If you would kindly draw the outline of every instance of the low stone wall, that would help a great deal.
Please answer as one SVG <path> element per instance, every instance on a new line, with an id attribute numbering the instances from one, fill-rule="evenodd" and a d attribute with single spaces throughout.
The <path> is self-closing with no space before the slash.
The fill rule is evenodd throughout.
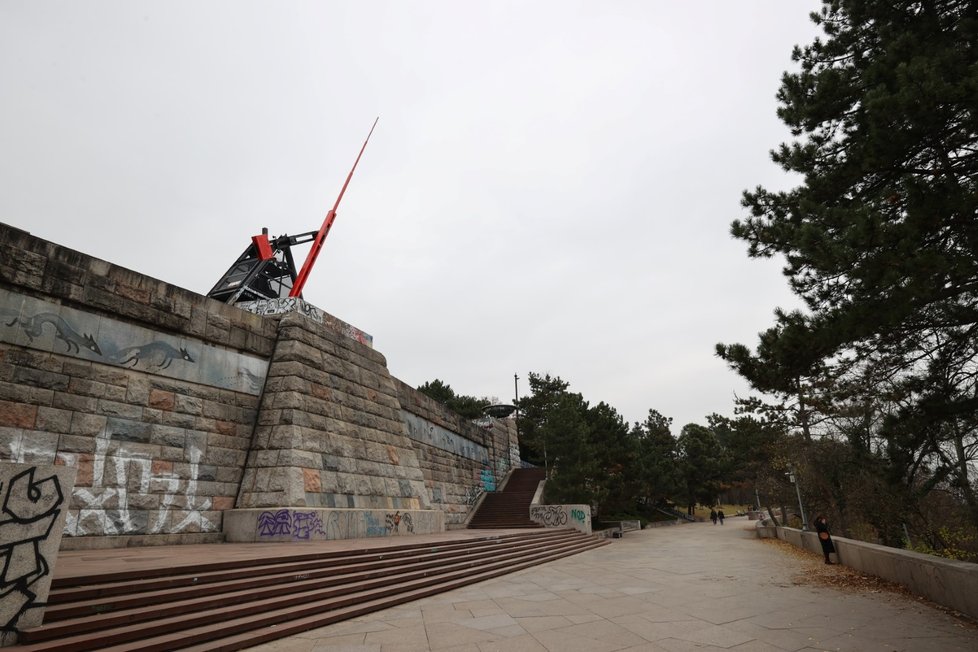
<path id="1" fill-rule="evenodd" d="M 590 506 L 581 504 L 571 504 L 567 505 L 531 505 L 529 517 L 534 522 L 549 528 L 571 528 L 588 534 L 592 534 Z"/>
<path id="2" fill-rule="evenodd" d="M 274 510 L 250 509 L 234 510 L 225 514 L 224 529 L 227 541 L 237 543 L 260 543 L 313 541 L 439 533 L 444 531 L 444 513 L 432 510 L 406 510 L 400 511 L 345 509 L 297 509 L 283 508 Z"/>
<path id="3" fill-rule="evenodd" d="M 592 528 L 591 509 L 589 505 L 580 504 L 554 505 L 540 504 L 543 495 L 546 481 L 540 482 L 532 500 L 529 510 L 529 516 L 530 520 L 547 528 L 571 528 L 583 532 L 588 535 L 592 534 Z"/>
<path id="4" fill-rule="evenodd" d="M 962 613 L 978 621 L 978 564 L 949 560 L 929 555 L 833 536 L 839 563 L 865 573 L 905 586 L 914 593 Z M 764 538 L 774 532 L 778 538 L 797 546 L 821 555 L 822 551 L 816 533 L 789 528 L 757 527 L 759 537 Z"/>
<path id="5" fill-rule="evenodd" d="M 63 466 L 0 463 L 0 502 L 3 506 L 3 512 L 0 516 L 0 558 L 4 561 L 0 575 L 0 646 L 15 645 L 19 630 L 36 627 L 42 623 L 43 609 L 48 597 L 76 471 Z"/>
<path id="6" fill-rule="evenodd" d="M 659 521 L 649 522 L 645 525 L 645 529 L 662 527 L 669 526 L 678 525 L 688 522 L 683 519 L 678 519 L 670 521 Z"/>

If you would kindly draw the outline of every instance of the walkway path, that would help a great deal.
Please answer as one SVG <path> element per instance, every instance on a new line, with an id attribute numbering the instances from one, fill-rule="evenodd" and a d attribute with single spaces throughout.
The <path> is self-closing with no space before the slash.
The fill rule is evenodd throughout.
<path id="1" fill-rule="evenodd" d="M 767 652 L 829 650 L 861 652 L 918 651 L 927 652 L 978 651 L 978 628 L 910 598 L 887 591 L 872 593 L 821 587 L 798 579 L 821 558 L 801 559 L 753 536 L 751 521 L 733 517 L 723 526 L 701 523 L 632 532 L 609 546 L 460 589 L 253 648 L 250 652 L 400 652 L 434 650 L 441 652 L 538 651 L 562 652 L 728 650 Z"/>

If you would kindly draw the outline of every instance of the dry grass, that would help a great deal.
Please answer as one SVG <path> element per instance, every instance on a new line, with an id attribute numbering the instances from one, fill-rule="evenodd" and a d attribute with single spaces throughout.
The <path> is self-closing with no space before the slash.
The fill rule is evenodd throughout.
<path id="1" fill-rule="evenodd" d="M 963 624 L 978 630 L 978 625 L 966 616 L 954 610 L 935 603 L 921 596 L 915 594 L 906 587 L 853 569 L 839 564 L 826 565 L 822 556 L 775 538 L 767 538 L 760 541 L 777 549 L 782 553 L 798 560 L 799 564 L 798 570 L 790 581 L 796 585 L 809 585 L 829 587 L 848 592 L 897 595 L 921 604 L 929 606 L 958 619 Z"/>

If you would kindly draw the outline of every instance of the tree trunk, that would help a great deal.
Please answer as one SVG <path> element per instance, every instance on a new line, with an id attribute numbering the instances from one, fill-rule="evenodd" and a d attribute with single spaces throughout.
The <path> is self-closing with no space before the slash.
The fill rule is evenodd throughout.
<path id="1" fill-rule="evenodd" d="M 973 526 L 978 528 L 978 500 L 972 487 L 969 476 L 969 466 L 964 445 L 963 438 L 956 423 L 954 427 L 955 435 L 954 442 L 957 458 L 957 467 L 958 483 L 961 487 L 968 510 L 969 518 Z"/>

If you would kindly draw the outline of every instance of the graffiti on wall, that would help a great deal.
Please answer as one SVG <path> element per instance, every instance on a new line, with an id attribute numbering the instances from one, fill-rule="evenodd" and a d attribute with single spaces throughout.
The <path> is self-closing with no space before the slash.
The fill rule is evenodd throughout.
<path id="1" fill-rule="evenodd" d="M 141 441 L 148 441 L 151 426 L 127 419 L 110 418 L 95 439 L 95 450 L 93 455 L 65 452 L 57 453 L 57 464 L 78 469 L 81 476 L 91 475 L 90 486 L 76 486 L 72 492 L 73 503 L 79 507 L 66 513 L 66 536 L 144 534 L 217 531 L 218 526 L 206 516 L 212 505 L 211 498 L 197 496 L 203 452 L 195 443 L 180 441 L 188 462 L 186 478 L 163 466 L 155 469 L 151 456 L 139 446 Z M 10 461 L 17 463 L 54 463 L 57 438 L 42 443 L 26 436 L 10 441 Z M 144 509 L 147 502 L 156 506 L 155 510 Z"/>
<path id="2" fill-rule="evenodd" d="M 401 410 L 402 418 L 408 427 L 408 434 L 413 440 L 430 445 L 458 456 L 473 460 L 482 464 L 488 464 L 489 460 L 486 447 L 471 441 L 458 434 L 430 422 L 409 412 Z"/>
<path id="3" fill-rule="evenodd" d="M 387 533 L 398 533 L 400 524 L 403 522 L 408 533 L 414 533 L 413 519 L 409 513 L 402 514 L 398 511 L 394 513 L 386 513 L 385 518 Z"/>
<path id="4" fill-rule="evenodd" d="M 29 343 L 33 344 L 35 338 L 41 338 L 47 325 L 51 326 L 50 331 L 54 338 L 64 344 L 66 353 L 80 353 L 82 347 L 98 356 L 102 356 L 102 351 L 92 336 L 86 333 L 80 334 L 67 322 L 57 314 L 46 312 L 39 312 L 25 318 L 17 315 L 4 323 L 8 327 L 21 328 Z"/>
<path id="5" fill-rule="evenodd" d="M 496 491 L 496 481 L 492 470 L 488 468 L 483 468 L 481 472 L 480 477 L 482 483 L 482 487 L 485 492 L 492 492 Z"/>
<path id="6" fill-rule="evenodd" d="M 481 486 L 469 486 L 463 498 L 463 502 L 471 507 L 477 502 L 479 498 L 484 492 Z"/>
<path id="7" fill-rule="evenodd" d="M 0 341 L 7 343 L 89 360 L 255 395 L 260 394 L 267 369 L 267 361 L 206 344 L 197 340 L 166 335 L 131 324 L 6 291 L 0 289 Z"/>
<path id="8" fill-rule="evenodd" d="M 0 518 L 0 559 L 4 560 L 0 582 L 0 628 L 4 633 L 17 631 L 18 621 L 30 609 L 44 605 L 39 599 L 35 585 L 52 572 L 51 565 L 41 552 L 43 542 L 51 535 L 53 527 L 61 513 L 65 498 L 57 475 L 35 480 L 36 467 L 30 467 L 10 478 L 6 483 L 0 482 L 0 499 L 3 503 Z"/>
<path id="9" fill-rule="evenodd" d="M 235 306 L 249 312 L 260 315 L 272 315 L 296 312 L 318 323 L 323 323 L 323 314 L 321 310 L 299 298 L 291 297 L 286 297 L 235 303 Z"/>
<path id="10" fill-rule="evenodd" d="M 258 315 L 270 315 L 285 314 L 295 312 L 317 323 L 325 325 L 331 329 L 338 332 L 367 346 L 372 346 L 373 337 L 363 331 L 324 312 L 318 308 L 301 299 L 292 297 L 278 298 L 237 303 L 236 307 Z"/>
<path id="11" fill-rule="evenodd" d="M 273 512 L 269 511 L 262 512 L 258 517 L 257 525 L 259 537 L 277 537 L 288 536 L 295 540 L 311 540 L 316 535 L 327 535 L 321 516 L 315 511 L 301 511 L 286 509 L 282 509 Z"/>
<path id="12" fill-rule="evenodd" d="M 366 526 L 366 536 L 370 537 L 385 536 L 389 535 L 390 531 L 385 524 L 382 523 L 372 514 L 368 512 L 363 514 Z"/>
<path id="13" fill-rule="evenodd" d="M 530 508 L 530 518 L 535 522 L 540 523 L 548 527 L 558 527 L 566 524 L 568 519 L 567 514 L 560 505 L 535 505 Z"/>
<path id="14" fill-rule="evenodd" d="M 90 459 L 74 453 L 58 453 L 59 462 L 78 468 L 91 469 L 91 486 L 75 486 L 72 496 L 79 509 L 68 512 L 66 530 L 68 536 L 146 534 L 217 531 L 218 525 L 206 516 L 212 505 L 212 498 L 197 496 L 203 452 L 195 442 L 180 439 L 188 465 L 185 478 L 171 470 L 173 465 L 155 465 L 150 452 L 140 445 L 150 437 L 151 425 L 127 419 L 111 418 L 95 439 L 95 450 Z M 152 511 L 143 507 L 151 495 L 158 506 Z"/>
<path id="15" fill-rule="evenodd" d="M 415 517 L 411 513 L 398 511 L 379 514 L 368 511 L 340 510 L 299 510 L 285 508 L 259 512 L 256 523 L 257 539 L 279 539 L 287 537 L 293 540 L 332 540 L 365 537 L 383 537 L 406 533 L 411 534 L 415 533 Z"/>

